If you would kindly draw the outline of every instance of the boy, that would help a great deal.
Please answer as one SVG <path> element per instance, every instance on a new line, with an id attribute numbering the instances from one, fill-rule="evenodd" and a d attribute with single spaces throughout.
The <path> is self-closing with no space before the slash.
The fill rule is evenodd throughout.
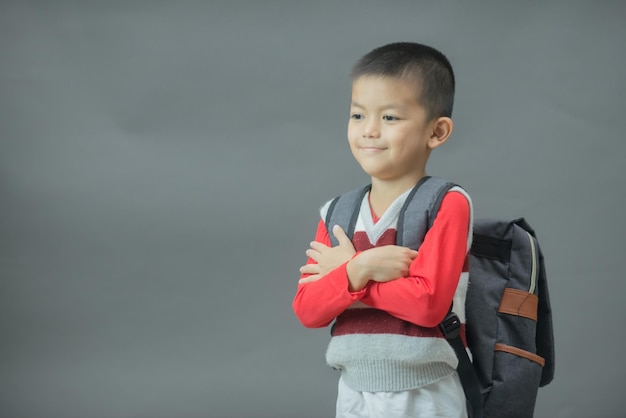
<path id="1" fill-rule="evenodd" d="M 352 242 L 338 225 L 331 229 L 340 244 L 332 248 L 324 219 L 330 203 L 322 207 L 315 240 L 307 251 L 308 261 L 300 270 L 301 276 L 293 303 L 294 312 L 306 327 L 323 327 L 336 320 L 326 355 L 327 364 L 340 371 L 336 409 L 336 417 L 467 417 L 465 396 L 456 371 L 457 358 L 453 350 L 437 328 L 452 306 L 464 323 L 464 303 L 467 284 L 467 262 L 471 239 L 472 211 L 470 198 L 461 188 L 455 187 L 445 195 L 436 218 L 418 251 L 395 245 L 398 214 L 409 192 L 426 174 L 426 167 L 431 151 L 445 143 L 453 130 L 451 116 L 455 86 L 453 70 L 447 58 L 434 48 L 416 43 L 393 43 L 372 50 L 356 63 L 351 74 L 352 96 L 347 136 L 353 156 L 371 179 L 371 189 L 363 200 Z"/>

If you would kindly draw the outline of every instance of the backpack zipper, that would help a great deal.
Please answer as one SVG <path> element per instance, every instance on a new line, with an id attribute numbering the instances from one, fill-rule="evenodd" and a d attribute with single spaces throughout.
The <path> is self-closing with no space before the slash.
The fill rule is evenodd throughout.
<path id="1" fill-rule="evenodd" d="M 537 253 L 533 237 L 527 230 L 526 232 L 529 238 L 531 250 L 531 272 L 529 293 L 534 294 L 536 286 L 537 274 Z"/>

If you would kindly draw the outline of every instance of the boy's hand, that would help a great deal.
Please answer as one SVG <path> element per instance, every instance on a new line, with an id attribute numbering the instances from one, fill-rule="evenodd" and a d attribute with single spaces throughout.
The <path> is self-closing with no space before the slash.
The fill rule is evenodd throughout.
<path id="1" fill-rule="evenodd" d="M 409 272 L 409 267 L 418 252 L 409 248 L 393 245 L 378 247 L 364 251 L 357 256 L 350 260 L 347 266 L 347 270 L 350 282 L 350 291 L 356 291 L 362 289 L 370 280 L 374 281 L 383 282 L 391 281 L 401 277 L 406 277 Z"/>
<path id="2" fill-rule="evenodd" d="M 318 264 L 306 264 L 300 268 L 300 274 L 312 274 L 298 282 L 305 283 L 317 280 L 344 263 L 350 260 L 356 252 L 352 243 L 340 226 L 335 225 L 332 230 L 333 234 L 338 241 L 338 245 L 334 247 L 327 246 L 319 242 L 313 241 L 306 253 L 308 257 L 314 260 Z"/>

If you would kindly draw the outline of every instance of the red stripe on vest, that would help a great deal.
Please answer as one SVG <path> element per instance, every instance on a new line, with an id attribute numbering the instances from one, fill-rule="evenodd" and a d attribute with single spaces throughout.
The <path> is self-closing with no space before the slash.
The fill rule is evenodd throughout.
<path id="1" fill-rule="evenodd" d="M 355 231 L 353 237 L 352 241 L 356 251 L 364 251 L 376 247 L 387 245 L 391 245 L 395 244 L 396 240 L 396 229 L 387 229 L 379 238 L 376 243 L 371 243 L 368 236 L 366 232 L 362 231 Z"/>
<path id="2" fill-rule="evenodd" d="M 379 334 L 383 333 L 405 335 L 419 337 L 444 337 L 438 327 L 432 328 L 422 327 L 397 318 L 381 310 L 370 308 L 356 308 L 354 309 L 349 309 L 337 317 L 334 327 L 333 336 L 352 334 Z"/>
<path id="3" fill-rule="evenodd" d="M 444 338 L 439 326 L 431 328 L 419 326 L 393 316 L 381 310 L 370 308 L 356 308 L 354 309 L 348 309 L 336 318 L 332 333 L 334 337 L 343 335 L 358 334 L 391 334 L 404 335 L 414 337 L 421 337 Z M 465 324 L 461 324 L 461 339 L 467 348 Z"/>

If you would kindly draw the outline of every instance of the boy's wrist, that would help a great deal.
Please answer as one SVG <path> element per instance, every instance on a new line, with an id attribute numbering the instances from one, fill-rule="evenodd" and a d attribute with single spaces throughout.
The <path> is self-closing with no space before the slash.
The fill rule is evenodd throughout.
<path id="1" fill-rule="evenodd" d="M 350 292 L 357 292 L 365 288 L 369 280 L 366 274 L 360 266 L 356 260 L 356 256 L 346 263 L 346 272 L 348 280 L 348 288 Z"/>

